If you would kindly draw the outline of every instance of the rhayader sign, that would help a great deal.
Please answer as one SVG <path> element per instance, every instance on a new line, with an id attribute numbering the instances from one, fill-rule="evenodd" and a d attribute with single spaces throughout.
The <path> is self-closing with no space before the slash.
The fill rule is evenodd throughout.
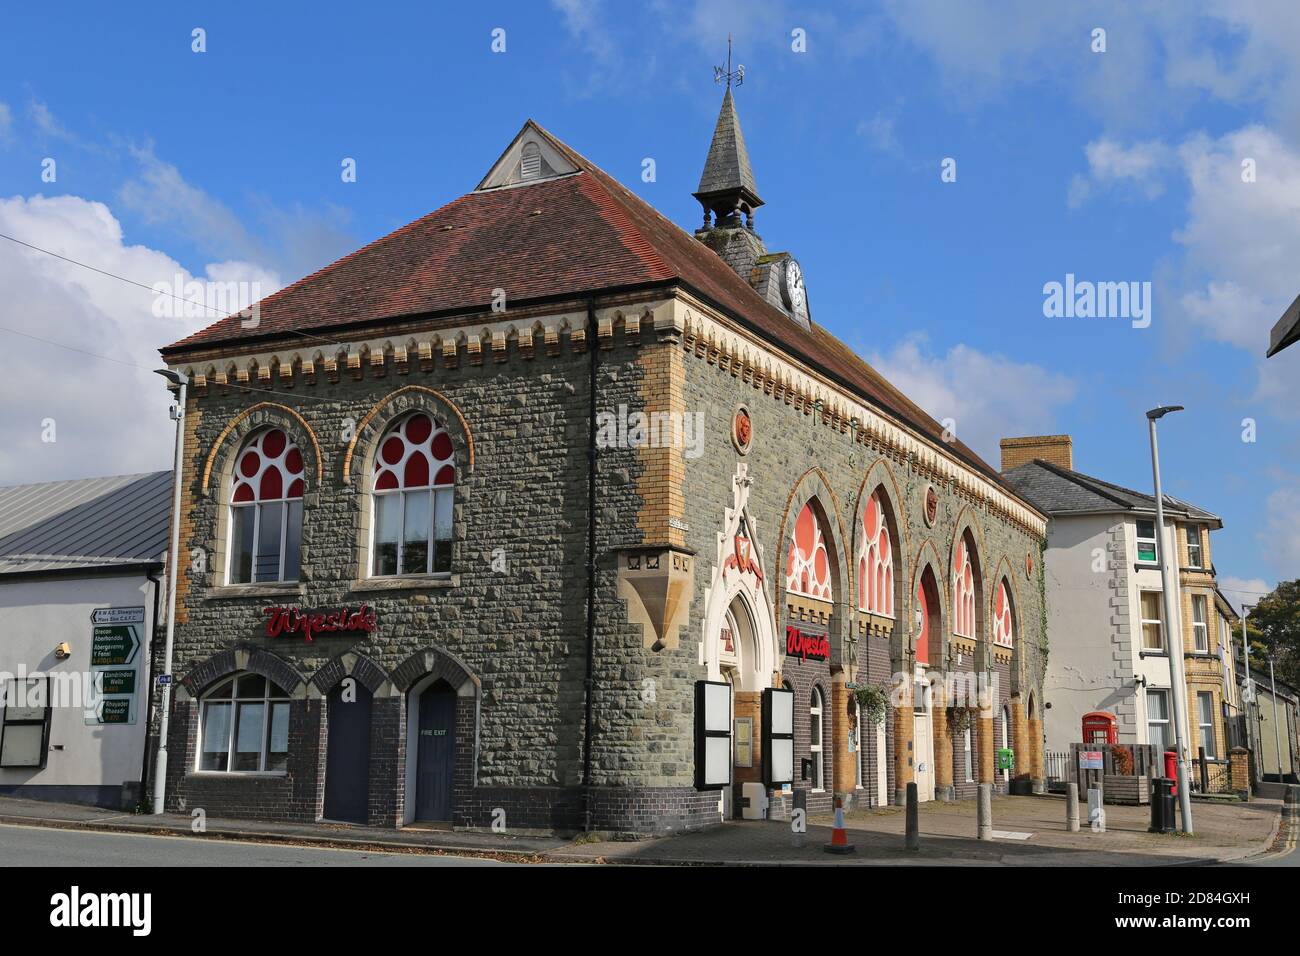
<path id="1" fill-rule="evenodd" d="M 309 642 L 319 635 L 363 636 L 373 632 L 377 626 L 376 611 L 363 604 L 354 611 L 346 606 L 340 609 L 309 609 L 273 606 L 264 608 L 263 612 L 266 616 L 265 633 L 268 638 L 299 635 Z"/>
<path id="2" fill-rule="evenodd" d="M 828 661 L 830 656 L 830 643 L 827 635 L 806 632 L 792 625 L 787 625 L 786 656 L 798 656 L 801 660 L 812 659 L 820 661 Z"/>

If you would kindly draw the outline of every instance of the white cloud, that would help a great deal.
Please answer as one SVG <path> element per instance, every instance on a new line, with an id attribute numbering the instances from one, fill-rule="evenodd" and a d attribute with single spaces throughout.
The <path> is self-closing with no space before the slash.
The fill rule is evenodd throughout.
<path id="1" fill-rule="evenodd" d="M 1164 175 L 1174 168 L 1174 151 L 1157 139 L 1125 146 L 1108 136 L 1086 144 L 1085 153 L 1089 167 L 1087 176 L 1075 176 L 1070 183 L 1068 201 L 1071 208 L 1077 208 L 1096 191 L 1123 188 L 1136 192 L 1146 199 L 1155 199 L 1165 191 Z"/>
<path id="2" fill-rule="evenodd" d="M 1292 479 L 1283 482 L 1267 498 L 1265 508 L 1266 526 L 1259 536 L 1266 549 L 1269 563 L 1277 572 L 1280 579 L 1292 579 L 1300 577 L 1300 483 Z"/>
<path id="3" fill-rule="evenodd" d="M 1069 377 L 1030 363 L 1018 362 L 1001 355 L 984 353 L 960 343 L 943 355 L 927 353 L 925 337 L 915 336 L 903 340 L 887 353 L 873 353 L 867 360 L 887 379 L 937 420 L 953 419 L 955 435 L 996 467 L 999 460 L 999 440 L 1004 437 L 1052 432 L 1058 409 L 1073 401 L 1078 385 Z"/>
<path id="4" fill-rule="evenodd" d="M 1273 585 L 1261 578 L 1254 578 L 1246 579 L 1228 575 L 1220 575 L 1218 579 L 1220 589 L 1239 614 L 1243 603 L 1252 604 L 1273 590 Z"/>
<path id="5" fill-rule="evenodd" d="M 161 365 L 156 349 L 211 323 L 216 317 L 157 318 L 152 292 L 8 242 L 0 250 L 0 287 L 6 291 L 2 326 L 116 360 L 105 361 L 4 331 L 0 335 L 8 361 L 0 389 L 0 483 L 8 484 L 169 468 L 174 433 L 167 415 L 168 397 L 160 379 L 149 371 Z M 121 224 L 106 205 L 73 196 L 0 198 L 0 232 L 145 285 L 191 278 L 178 262 L 164 252 L 125 242 Z M 270 272 L 253 264 L 229 261 L 208 266 L 207 278 L 278 282 Z M 41 441 L 47 420 L 54 420 L 55 442 Z"/>
<path id="6" fill-rule="evenodd" d="M 1300 288 L 1300 153 L 1287 146 L 1274 131 L 1252 125 L 1214 140 L 1201 135 L 1186 142 L 1177 152 L 1189 186 L 1187 222 L 1174 236 L 1184 248 L 1191 285 L 1180 301 L 1186 317 L 1212 339 L 1238 346 L 1262 357 L 1269 330 Z M 1243 160 L 1254 161 L 1255 182 L 1243 182 Z"/>

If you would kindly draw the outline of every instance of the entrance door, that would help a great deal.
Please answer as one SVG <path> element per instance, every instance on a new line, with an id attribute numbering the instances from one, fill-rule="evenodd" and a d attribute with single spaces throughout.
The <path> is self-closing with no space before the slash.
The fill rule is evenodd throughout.
<path id="1" fill-rule="evenodd" d="M 348 681 L 348 700 L 344 699 L 345 684 L 338 684 L 328 695 L 327 712 L 328 740 L 324 808 L 324 815 L 327 819 L 363 823 L 367 822 L 371 715 L 372 695 L 365 687 L 354 681 Z"/>
<path id="2" fill-rule="evenodd" d="M 417 754 L 415 820 L 450 821 L 452 814 L 452 782 L 455 746 L 455 719 L 456 691 L 443 681 L 438 681 L 425 690 L 419 697 L 419 710 Z"/>
<path id="3" fill-rule="evenodd" d="M 914 776 L 918 792 L 918 801 L 923 802 L 933 800 L 935 783 L 933 745 L 930 723 L 930 716 L 928 712 L 914 714 Z"/>

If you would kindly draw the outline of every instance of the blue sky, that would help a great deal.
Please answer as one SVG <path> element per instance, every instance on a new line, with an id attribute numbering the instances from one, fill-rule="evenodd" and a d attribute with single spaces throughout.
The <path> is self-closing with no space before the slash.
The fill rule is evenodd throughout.
<path id="1" fill-rule="evenodd" d="M 1164 402 L 1188 406 L 1161 429 L 1167 489 L 1223 516 L 1226 528 L 1214 536 L 1214 562 L 1234 601 L 1300 572 L 1300 346 L 1265 362 L 1266 332 L 1300 288 L 1300 67 L 1291 62 L 1300 34 L 1286 3 L 1137 3 L 935 2 L 810 5 L 768 0 L 633 4 L 567 0 L 551 3 L 325 5 L 308 3 L 15 7 L 0 37 L 0 231 L 149 284 L 175 275 L 250 278 L 268 292 L 472 189 L 527 117 L 534 118 L 688 229 L 700 221 L 695 189 L 722 92 L 711 80 L 731 31 L 747 78 L 735 95 L 764 205 L 756 221 L 767 246 L 796 254 L 806 273 L 811 312 L 995 464 L 1000 436 L 1070 432 L 1077 469 L 1146 491 L 1151 480 L 1143 410 Z M 0 330 L 12 372 L 4 377 L 0 484 L 168 467 L 170 432 L 152 350 L 205 322 L 154 316 L 150 293 L 0 241 L 0 325 L 118 359 L 117 365 Z M 1126 319 L 1045 318 L 1043 286 L 1070 273 L 1082 280 L 1152 283 L 1152 325 L 1139 330 Z M 357 160 L 357 182 L 341 181 L 343 158 Z M 956 159 L 957 181 L 941 182 L 943 159 Z M 206 53 L 191 51 L 194 28 L 206 30 Z M 506 52 L 491 52 L 493 29 L 505 29 Z M 643 159 L 655 159 L 656 181 L 641 181 Z M 1105 29 L 1105 52 L 1093 52 L 1093 29 Z M 1255 442 L 1242 441 L 1243 419 L 1255 420 Z M 43 160 L 55 160 L 56 181 L 42 181 Z M 1254 160 L 1255 181 L 1242 182 L 1242 160 Z"/>

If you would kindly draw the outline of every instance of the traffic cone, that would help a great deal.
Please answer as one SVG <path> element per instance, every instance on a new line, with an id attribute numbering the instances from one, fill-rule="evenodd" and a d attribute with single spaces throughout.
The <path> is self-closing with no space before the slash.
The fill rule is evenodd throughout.
<path id="1" fill-rule="evenodd" d="M 836 797 L 835 802 L 835 811 L 834 824 L 831 843 L 824 846 L 825 852 L 841 855 L 855 853 L 855 847 L 848 843 L 846 830 L 844 824 L 844 815 L 842 798 Z"/>

